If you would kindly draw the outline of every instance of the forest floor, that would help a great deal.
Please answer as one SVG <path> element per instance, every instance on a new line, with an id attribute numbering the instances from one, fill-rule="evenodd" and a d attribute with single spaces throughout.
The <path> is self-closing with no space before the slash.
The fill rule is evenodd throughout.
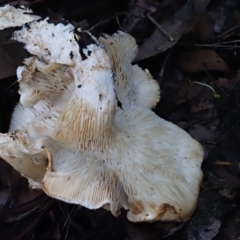
<path id="1" fill-rule="evenodd" d="M 107 239 L 132 240 L 155 240 L 159 239 L 178 240 L 229 240 L 240 239 L 240 50 L 240 2 L 235 0 L 188 0 L 133 0 L 129 1 L 93 0 L 84 1 L 64 0 L 42 0 L 13 2 L 1 0 L 0 5 L 10 3 L 15 6 L 22 4 L 31 8 L 42 17 L 48 16 L 55 23 L 62 22 L 62 17 L 78 27 L 98 33 L 113 33 L 120 29 L 129 33 L 135 37 L 139 45 L 139 54 L 134 62 L 144 68 L 148 68 L 161 87 L 161 100 L 154 111 L 161 117 L 176 124 L 185 130 L 204 147 L 205 155 L 202 167 L 204 176 L 197 208 L 194 214 L 187 223 L 132 223 L 127 220 L 124 210 L 118 218 L 114 217 L 108 212 L 102 209 L 96 210 L 90 210 L 49 198 L 41 191 L 28 189 L 28 182 L 0 159 L 0 240 L 26 240 L 31 239 L 38 240 L 59 239 L 76 240 L 103 240 Z M 26 54 L 21 44 L 13 43 L 9 38 L 14 30 L 12 28 L 0 32 L 0 132 L 7 132 L 12 111 L 19 99 L 17 84 L 12 85 L 16 80 L 15 70 L 22 62 Z"/>

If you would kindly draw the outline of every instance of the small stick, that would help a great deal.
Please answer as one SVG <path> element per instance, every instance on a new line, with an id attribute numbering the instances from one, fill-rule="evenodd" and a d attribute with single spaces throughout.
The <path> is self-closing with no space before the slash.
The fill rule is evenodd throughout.
<path id="1" fill-rule="evenodd" d="M 10 86 L 8 86 L 6 90 L 10 89 L 10 88 L 18 82 L 18 80 L 14 81 Z"/>
<path id="2" fill-rule="evenodd" d="M 161 69 L 159 76 L 158 84 L 159 83 L 160 84 L 165 72 L 165 69 L 170 56 L 170 54 L 168 51 L 167 55 L 166 55 L 163 63 Z"/>
<path id="3" fill-rule="evenodd" d="M 116 19 L 117 23 L 120 28 L 122 31 L 127 32 L 121 25 L 119 21 L 119 18 L 117 14 Z"/>
<path id="4" fill-rule="evenodd" d="M 215 165 L 220 165 L 231 166 L 232 164 L 232 162 L 229 162 L 217 160 L 217 161 L 214 162 Z"/>
<path id="5" fill-rule="evenodd" d="M 231 49 L 240 48 L 240 46 L 232 45 L 224 45 L 220 43 L 208 44 L 192 44 L 180 43 L 176 43 L 179 45 L 191 46 L 200 47 L 209 47 L 220 48 Z"/>
<path id="6" fill-rule="evenodd" d="M 159 23 L 154 20 L 156 19 L 154 19 L 148 14 L 147 16 L 150 21 L 155 25 L 156 25 L 156 27 L 169 39 L 172 43 L 174 41 L 173 37 L 168 34 L 170 33 L 167 33 L 165 29 L 163 29 L 161 25 L 157 24 Z"/>
<path id="7" fill-rule="evenodd" d="M 195 84 L 193 83 L 197 84 L 207 87 L 213 91 L 214 95 L 215 98 L 219 99 L 221 97 L 220 94 L 217 93 L 214 88 L 213 88 L 209 85 L 208 84 L 195 81 L 193 81 L 192 84 Z"/>
<path id="8" fill-rule="evenodd" d="M 236 26 L 222 33 L 215 38 L 215 39 L 219 38 L 223 35 L 228 33 L 240 27 L 239 26 L 239 25 Z"/>

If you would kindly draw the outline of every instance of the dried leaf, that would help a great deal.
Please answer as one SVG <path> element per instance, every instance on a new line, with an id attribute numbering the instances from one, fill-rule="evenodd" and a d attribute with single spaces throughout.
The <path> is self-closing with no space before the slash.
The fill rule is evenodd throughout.
<path id="1" fill-rule="evenodd" d="M 193 27 L 192 31 L 196 38 L 200 40 L 200 42 L 205 42 L 212 39 L 214 35 L 214 31 L 213 27 L 214 22 L 210 16 L 206 13 L 203 13 L 195 23 Z"/>
<path id="2" fill-rule="evenodd" d="M 195 51 L 189 52 L 183 54 L 182 58 L 185 58 L 179 64 L 182 69 L 188 72 L 192 72 L 193 73 L 202 71 L 207 70 L 215 70 L 223 72 L 228 72 L 228 67 L 226 63 L 214 50 L 203 49 Z"/>
<path id="3" fill-rule="evenodd" d="M 139 48 L 139 52 L 136 58 L 137 61 L 153 56 L 157 54 L 166 50 L 176 44 L 182 35 L 191 30 L 193 21 L 197 18 L 198 14 L 204 11 L 210 0 L 195 0 L 193 1 L 187 1 L 186 5 L 181 9 L 174 15 L 169 17 L 169 19 L 163 22 L 159 23 L 161 26 L 167 33 L 170 36 L 175 40 L 171 42 L 167 36 L 161 31 L 157 28 L 153 33 Z"/>
<path id="4" fill-rule="evenodd" d="M 195 124 L 194 127 L 189 130 L 189 134 L 195 139 L 201 142 L 202 141 L 207 141 L 211 140 L 212 136 L 211 132 L 205 127 L 199 124 Z"/>
<path id="5" fill-rule="evenodd" d="M 196 112 L 208 109 L 213 109 L 214 107 L 214 106 L 213 102 L 208 99 L 205 98 L 201 98 L 199 103 L 197 104 L 199 105 L 195 105 L 191 107 L 192 112 Z"/>
<path id="6" fill-rule="evenodd" d="M 214 218 L 213 218 L 209 220 L 211 221 L 205 224 L 201 224 L 201 225 L 190 228 L 189 229 L 187 233 L 187 239 L 190 240 L 212 240 L 218 233 L 221 223 L 220 221 Z"/>
<path id="7" fill-rule="evenodd" d="M 145 18 L 145 17 L 148 13 L 152 13 L 157 11 L 157 8 L 159 4 L 154 0 L 131 0 L 129 4 L 130 6 L 129 10 L 125 13 L 125 17 L 122 24 L 123 29 L 129 32 L 130 31 L 131 31 L 136 24 L 140 19 Z"/>
<path id="8" fill-rule="evenodd" d="M 9 77 L 11 76 L 15 76 L 17 67 L 21 65 L 25 57 L 26 59 L 29 55 L 25 49 L 24 49 L 22 44 L 11 40 L 8 41 L 0 45 L 0 70 L 1 68 L 0 75 L 0 79 Z"/>

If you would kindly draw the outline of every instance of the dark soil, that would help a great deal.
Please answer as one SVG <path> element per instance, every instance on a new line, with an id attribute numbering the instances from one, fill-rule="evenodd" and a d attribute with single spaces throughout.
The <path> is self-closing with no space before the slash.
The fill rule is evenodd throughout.
<path id="1" fill-rule="evenodd" d="M 48 16 L 54 23 L 65 22 L 61 18 L 68 20 L 77 27 L 81 27 L 96 33 L 112 33 L 120 29 L 124 29 L 136 38 L 140 46 L 140 52 L 135 62 L 142 67 L 148 68 L 160 85 L 161 89 L 161 100 L 154 111 L 161 117 L 176 124 L 188 132 L 204 146 L 205 156 L 202 167 L 204 178 L 196 211 L 187 223 L 141 223 L 135 224 L 126 220 L 126 214 L 123 210 L 118 218 L 113 217 L 110 213 L 102 209 L 96 210 L 90 210 L 49 198 L 42 191 L 29 189 L 26 180 L 0 159 L 0 240 L 46 240 L 50 239 L 85 240 L 106 240 L 110 239 L 129 240 L 153 240 L 157 239 L 186 240 L 229 240 L 240 239 L 240 54 L 239 50 L 240 18 L 240 2 L 233 0 L 212 1 L 194 0 L 190 1 L 178 0 L 165 1 L 145 0 L 123 1 L 99 0 L 73 1 L 34 0 L 36 1 L 19 1 L 20 3 L 30 7 L 43 17 Z M 16 68 L 26 55 L 21 44 L 16 47 L 15 55 L 11 52 L 13 48 L 9 39 L 14 29 L 8 29 L 0 32 L 0 132 L 7 132 L 13 108 L 19 99 L 15 73 Z M 149 19 L 148 14 L 158 22 L 170 36 L 160 31 L 158 26 Z M 10 1 L 0 1 L 1 5 Z M 18 5 L 18 1 L 11 4 Z"/>

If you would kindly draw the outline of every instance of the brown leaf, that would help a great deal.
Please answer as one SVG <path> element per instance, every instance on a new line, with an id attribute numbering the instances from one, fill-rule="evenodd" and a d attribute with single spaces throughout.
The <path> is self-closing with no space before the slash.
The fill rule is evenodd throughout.
<path id="1" fill-rule="evenodd" d="M 0 191 L 0 208 L 2 208 L 5 204 L 6 203 L 9 196 L 9 193 L 7 188 L 2 188 Z"/>
<path id="2" fill-rule="evenodd" d="M 227 88 L 229 85 L 230 84 L 228 79 L 224 78 L 220 78 L 222 77 L 219 78 L 214 82 L 215 84 L 218 88 L 223 87 Z"/>
<path id="3" fill-rule="evenodd" d="M 192 137 L 198 141 L 207 141 L 211 140 L 212 136 L 211 132 L 204 126 L 203 126 L 199 124 L 195 124 L 189 131 L 189 133 Z"/>
<path id="4" fill-rule="evenodd" d="M 221 223 L 220 221 L 214 218 L 210 218 L 208 221 L 211 221 L 206 224 L 205 225 L 203 224 L 189 228 L 187 232 L 187 239 L 190 240 L 211 240 L 218 234 Z"/>
<path id="5" fill-rule="evenodd" d="M 129 32 L 129 31 L 133 30 L 132 29 L 140 19 L 145 18 L 145 17 L 147 14 L 148 13 L 152 13 L 156 11 L 159 4 L 154 0 L 140 0 L 134 1 L 136 0 L 131 0 L 129 4 L 130 7 L 128 11 L 125 13 L 125 17 L 122 24 L 123 29 Z"/>
<path id="6" fill-rule="evenodd" d="M 203 49 L 199 50 L 185 53 L 182 57 L 185 58 L 179 64 L 182 69 L 188 72 L 192 72 L 193 73 L 203 71 L 207 69 L 208 70 L 215 70 L 223 72 L 228 72 L 228 67 L 225 61 L 213 50 L 206 49 Z"/>
<path id="7" fill-rule="evenodd" d="M 212 39 L 213 37 L 214 32 L 213 25 L 214 23 L 210 16 L 206 13 L 203 13 L 195 23 L 193 27 L 192 31 L 195 36 L 198 39 L 202 42 L 206 42 Z"/>
<path id="8" fill-rule="evenodd" d="M 201 98 L 198 104 L 199 105 L 195 105 L 191 107 L 192 112 L 196 112 L 209 109 L 213 109 L 214 107 L 214 106 L 213 102 L 208 99 L 204 98 Z"/>
<path id="9" fill-rule="evenodd" d="M 175 40 L 171 41 L 170 42 L 169 37 L 157 28 L 153 33 L 139 48 L 139 52 L 136 58 L 137 61 L 153 56 L 166 50 L 176 44 L 182 35 L 186 33 L 192 29 L 192 25 L 193 21 L 197 18 L 199 14 L 203 12 L 210 0 L 194 0 L 192 1 L 187 1 L 186 5 L 177 12 L 176 14 L 169 16 L 169 18 L 162 22 L 158 23 L 167 33 L 170 36 Z M 154 19 L 154 14 L 153 17 Z"/>

